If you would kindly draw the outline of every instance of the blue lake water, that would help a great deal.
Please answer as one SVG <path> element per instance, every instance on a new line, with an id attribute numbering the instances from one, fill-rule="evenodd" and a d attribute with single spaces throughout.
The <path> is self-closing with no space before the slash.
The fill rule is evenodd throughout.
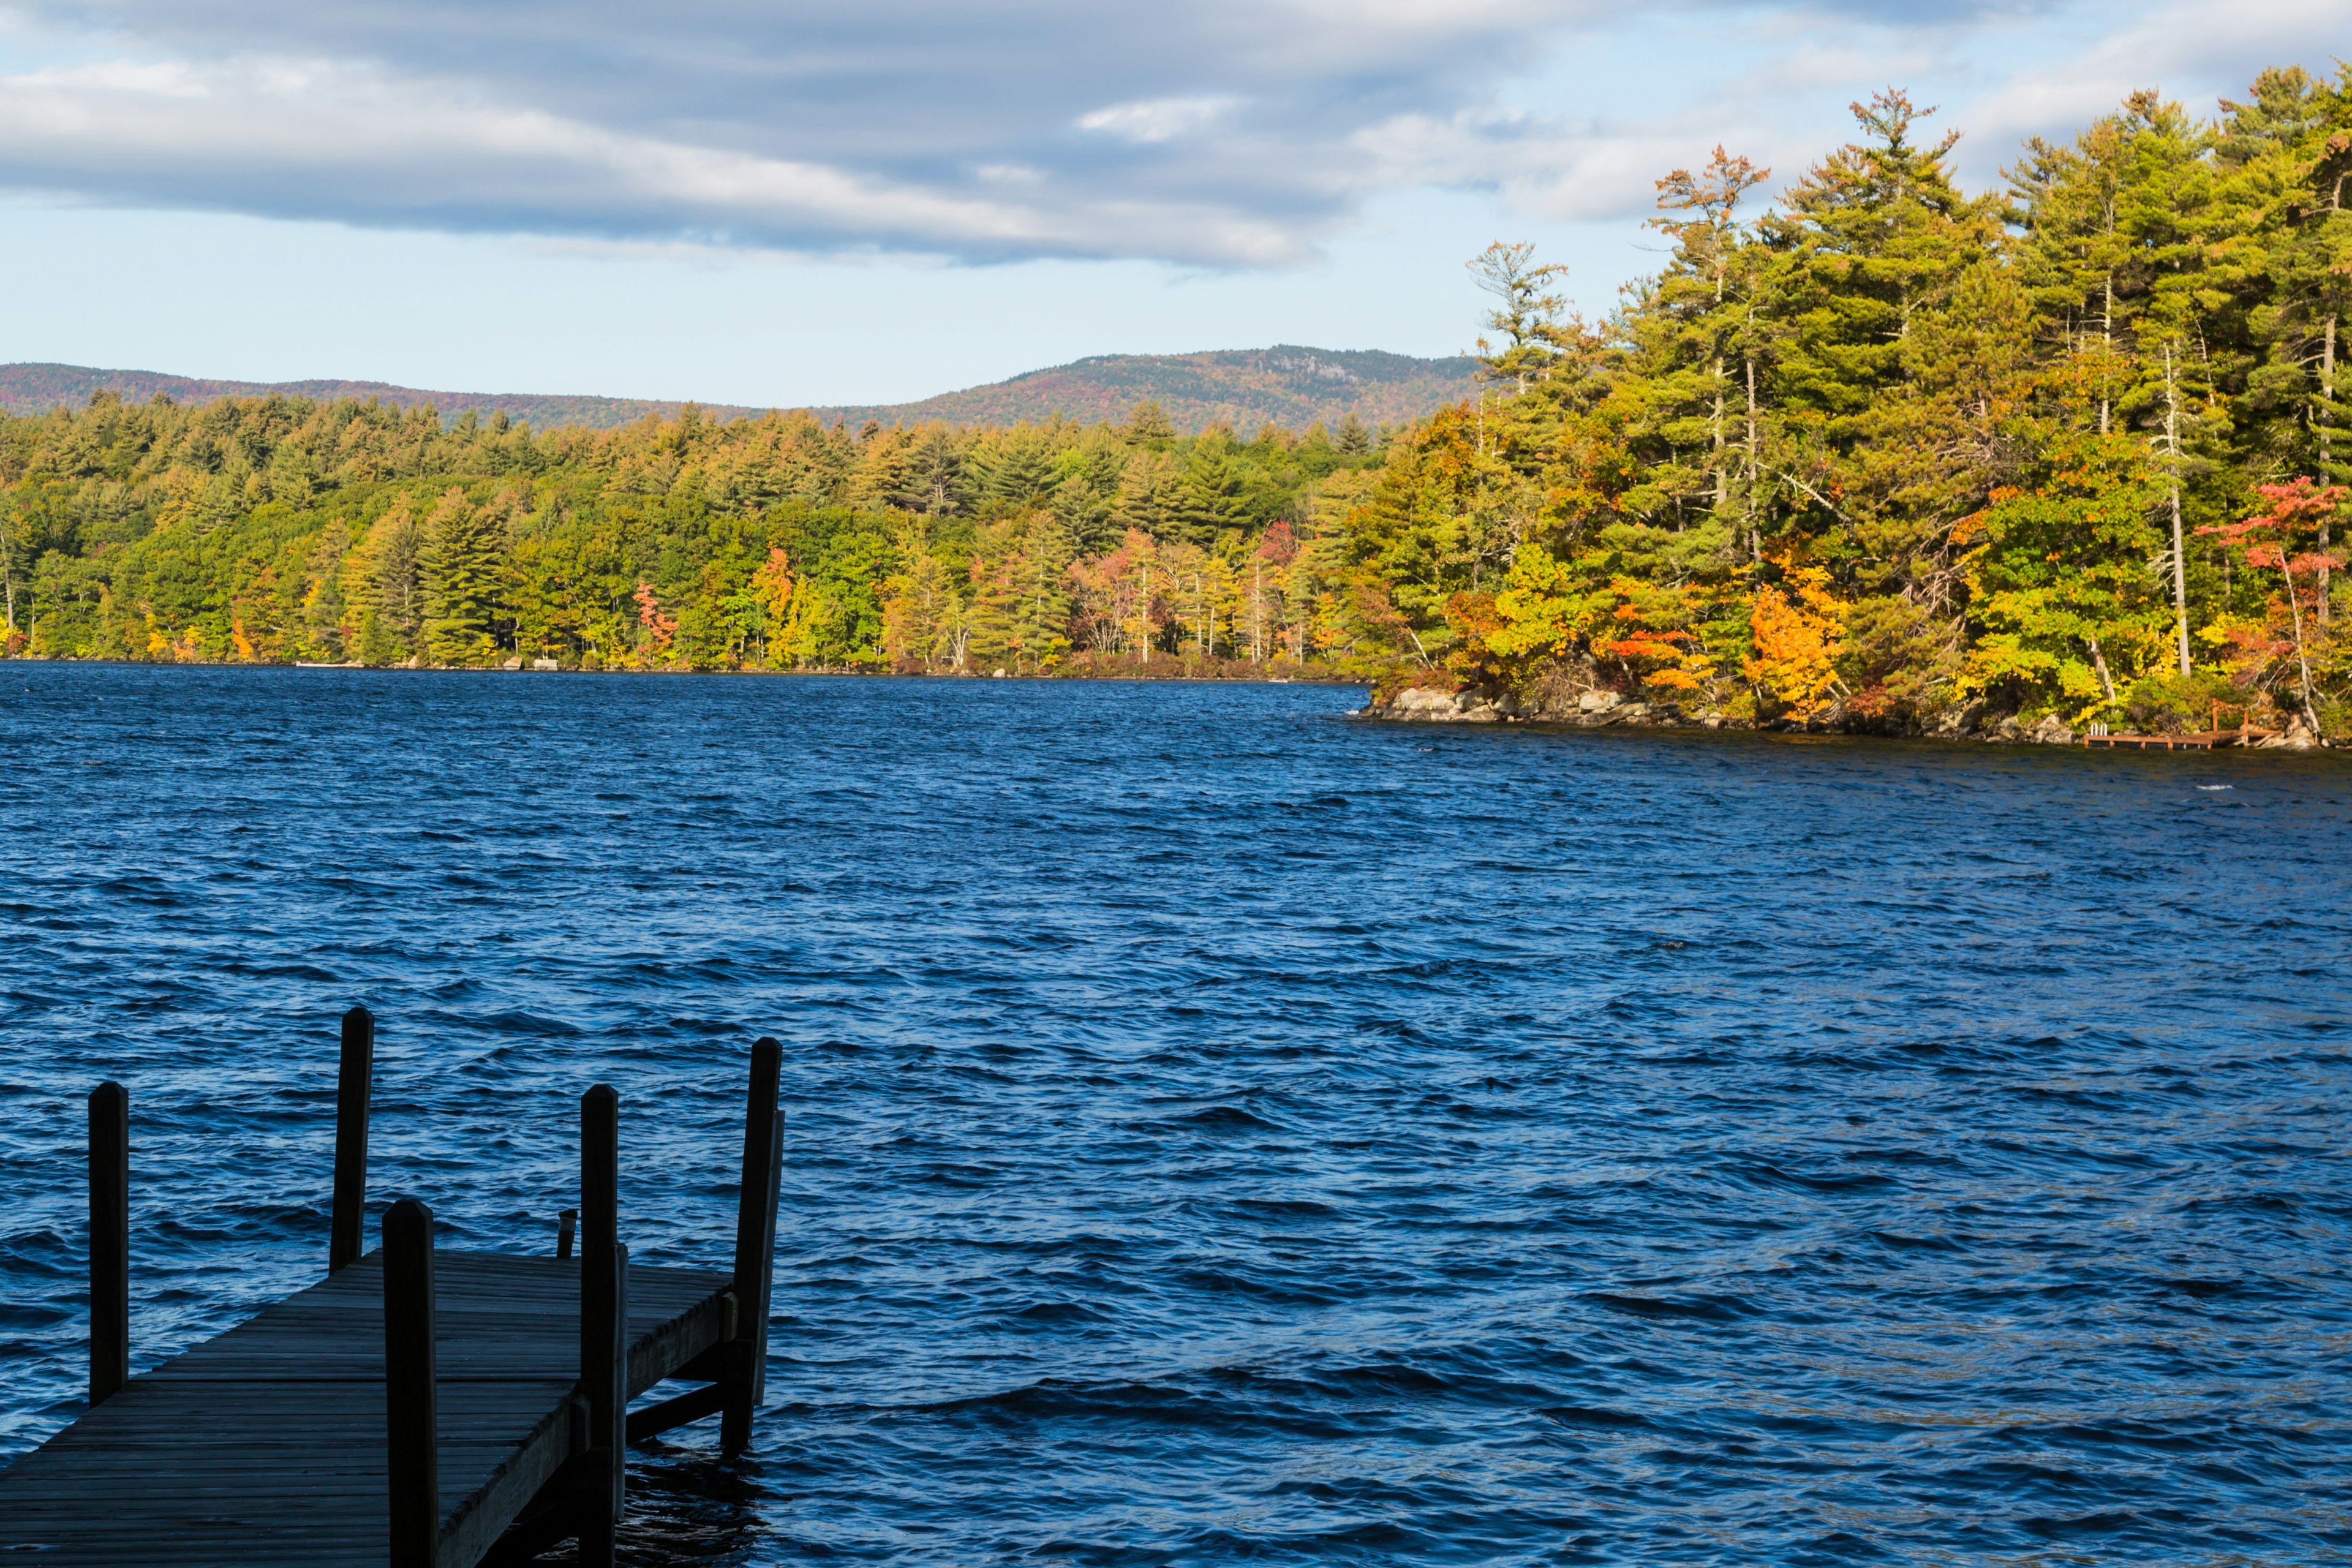
<path id="1" fill-rule="evenodd" d="M 2352 1558 L 2351 764 L 2335 755 L 2139 755 L 1717 734 L 1429 730 L 1346 721 L 1361 693 L 1318 687 L 459 675 L 5 665 L 0 697 L 0 1462 L 75 1416 L 84 1372 L 82 1096 L 109 1076 L 132 1093 L 134 1369 L 209 1335 L 323 1272 L 337 1016 L 356 1001 L 380 1016 L 371 1208 L 414 1193 L 448 1223 L 443 1245 L 547 1249 L 573 1191 L 577 1093 L 604 1079 L 623 1095 L 623 1233 L 642 1261 L 723 1263 L 730 1249 L 742 1060 L 756 1034 L 785 1041 L 786 1154 L 769 1400 L 751 1456 L 719 1462 L 713 1422 L 638 1451 L 625 1551 L 637 1563 L 2310 1563 Z"/>

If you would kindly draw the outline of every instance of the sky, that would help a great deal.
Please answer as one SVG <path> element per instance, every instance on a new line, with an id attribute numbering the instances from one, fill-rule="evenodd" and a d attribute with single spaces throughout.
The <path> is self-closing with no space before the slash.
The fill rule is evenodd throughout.
<path id="1" fill-rule="evenodd" d="M 1437 355 L 1468 349 L 1483 306 L 1463 262 L 1498 237 L 1567 264 L 1573 302 L 1596 316 L 1658 260 L 1653 182 L 1724 145 L 1791 179 L 1850 134 L 1852 101 L 1898 86 L 1965 136 L 1954 154 L 1964 185 L 1992 188 L 2027 135 L 2062 136 L 2147 86 L 2208 114 L 2268 64 L 2333 73 L 2352 43 L 2352 0 L 1642 3 L 1591 0 L 0 0 L 0 357 L 263 381 L 336 376 L 461 391 L 604 394 L 772 406 L 908 400 L 1089 355 L 1302 344 Z"/>

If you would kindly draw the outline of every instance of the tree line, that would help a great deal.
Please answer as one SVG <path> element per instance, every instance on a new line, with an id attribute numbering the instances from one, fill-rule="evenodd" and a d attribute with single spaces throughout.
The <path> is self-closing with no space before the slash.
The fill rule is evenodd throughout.
<path id="1" fill-rule="evenodd" d="M 2335 734 L 2352 722 L 2352 640 L 2341 552 L 2352 448 L 2341 340 L 2352 295 L 2352 74 L 2272 69 L 2210 118 L 2144 91 L 2065 141 L 2027 142 L 1996 192 L 1964 193 L 1929 113 L 1893 90 L 1854 107 L 1857 135 L 1763 202 L 1770 173 L 1727 151 L 1657 182 L 1666 262 L 1598 321 L 1566 310 L 1559 268 L 1501 243 L 1472 263 L 1492 297 L 1484 393 L 1405 428 L 1175 434 L 1150 404 L 1116 424 L 851 429 L 787 414 L 719 424 L 696 413 L 602 433 L 285 399 L 121 405 L 0 420 L 0 554 L 9 650 L 35 656 L 625 668 L 1067 671 L 1220 668 L 1515 690 L 1567 679 L 1726 718 L 1910 729 L 1985 710 L 2158 728 L 2207 723 L 2216 704 Z"/>
<path id="2" fill-rule="evenodd" d="M 1338 430 L 1265 428 L 1245 441 L 1223 426 L 1181 438 L 1150 402 L 1118 424 L 848 429 L 798 414 L 713 423 L 695 410 L 610 431 L 532 430 L 509 421 L 281 397 L 131 405 L 101 393 L 84 409 L 0 420 L 0 525 L 8 649 L 34 657 L 481 667 L 525 662 L 600 669 L 889 669 L 938 673 L 1234 665 L 1325 668 L 1339 569 L 1331 515 L 1381 461 L 1384 435 L 1350 417 Z"/>

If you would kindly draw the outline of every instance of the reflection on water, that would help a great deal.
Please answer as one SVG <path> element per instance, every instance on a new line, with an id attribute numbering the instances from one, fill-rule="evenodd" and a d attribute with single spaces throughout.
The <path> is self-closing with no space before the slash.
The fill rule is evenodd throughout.
<path id="1" fill-rule="evenodd" d="M 769 1398 L 752 1456 L 721 1464 L 712 1423 L 643 1448 L 633 1465 L 636 1563 L 2313 1563 L 2348 1555 L 2346 991 L 2352 772 L 2335 756 L 2151 756 L 1707 735 L 1448 731 L 1350 724 L 1333 689 L 536 677 L 0 666 L 0 1458 L 71 1419 L 82 1380 L 80 1095 L 109 1075 L 133 1092 L 135 1363 L 219 1331 L 323 1266 L 336 1015 L 357 1000 L 381 1016 L 373 1195 L 424 1195 L 470 1246 L 548 1248 L 572 1182 L 573 1097 L 601 1078 L 624 1094 L 624 1232 L 656 1264 L 729 1257 L 743 1049 L 758 1032 L 785 1040 L 788 1154 Z"/>

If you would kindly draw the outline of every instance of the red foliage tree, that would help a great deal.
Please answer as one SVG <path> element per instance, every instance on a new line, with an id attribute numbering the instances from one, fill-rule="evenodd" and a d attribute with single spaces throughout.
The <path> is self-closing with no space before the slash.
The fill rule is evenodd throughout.
<path id="1" fill-rule="evenodd" d="M 2226 545 L 2242 550 L 2250 566 L 2277 569 L 2281 575 L 2300 676 L 2299 693 L 2304 721 L 2315 735 L 2319 727 L 2314 699 L 2310 656 L 2305 630 L 2304 602 L 2307 595 L 2315 612 L 2325 592 L 2328 569 L 2343 565 L 2341 559 L 2317 548 L 2302 548 L 2305 541 L 2323 537 L 2323 526 L 2339 511 L 2347 492 L 2344 486 L 2319 487 L 2310 478 L 2299 478 L 2290 484 L 2260 486 L 2265 510 L 2239 522 L 2200 528 L 2200 532 L 2219 537 Z"/>

